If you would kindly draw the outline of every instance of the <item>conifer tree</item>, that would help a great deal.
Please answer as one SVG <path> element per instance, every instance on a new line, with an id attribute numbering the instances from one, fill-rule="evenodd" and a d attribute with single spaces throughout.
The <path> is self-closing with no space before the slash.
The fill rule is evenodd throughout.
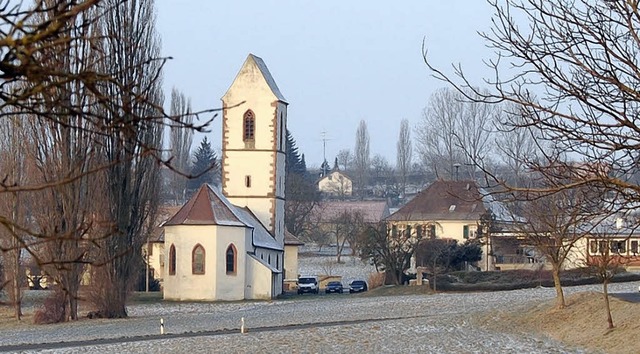
<path id="1" fill-rule="evenodd" d="M 217 168 L 217 157 L 214 150 L 212 149 L 211 144 L 206 137 L 205 137 L 196 151 L 193 156 L 193 166 L 191 172 L 192 179 L 189 180 L 189 190 L 194 191 L 199 188 L 202 184 L 206 183 L 215 184 Z"/>

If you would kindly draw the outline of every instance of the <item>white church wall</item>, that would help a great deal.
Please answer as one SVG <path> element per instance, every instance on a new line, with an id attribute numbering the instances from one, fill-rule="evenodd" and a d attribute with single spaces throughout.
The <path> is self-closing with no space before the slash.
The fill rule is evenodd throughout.
<path id="1" fill-rule="evenodd" d="M 215 236 L 218 226 L 179 225 L 165 227 L 165 245 L 164 256 L 165 260 L 164 281 L 164 298 L 168 300 L 194 300 L 199 301 L 212 300 L 216 290 L 216 264 L 214 256 L 217 251 Z M 202 245 L 205 251 L 205 274 L 192 274 L 192 251 L 197 244 Z M 175 275 L 169 275 L 169 254 L 171 245 L 174 245 L 176 253 L 176 264 Z"/>
<path id="2" fill-rule="evenodd" d="M 247 265 L 247 240 L 250 236 L 250 229 L 239 227 L 219 226 L 216 236 L 217 245 L 215 277 L 216 283 L 215 299 L 227 301 L 238 300 L 244 299 L 244 288 L 246 283 Z M 236 249 L 236 268 L 235 272 L 231 274 L 227 274 L 226 269 L 226 251 L 232 243 Z"/>
<path id="3" fill-rule="evenodd" d="M 272 273 L 270 269 L 262 264 L 257 260 L 251 257 L 247 257 L 247 286 L 245 289 L 245 295 L 246 299 L 272 299 Z"/>
<path id="4" fill-rule="evenodd" d="M 298 271 L 298 246 L 287 245 L 285 246 L 284 259 L 284 272 L 283 277 L 284 275 L 285 280 L 297 280 L 299 274 Z"/>

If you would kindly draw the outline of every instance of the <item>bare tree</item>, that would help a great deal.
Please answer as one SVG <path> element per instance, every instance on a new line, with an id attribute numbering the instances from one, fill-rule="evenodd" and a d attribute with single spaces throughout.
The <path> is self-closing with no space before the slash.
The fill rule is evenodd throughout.
<path id="1" fill-rule="evenodd" d="M 458 66 L 454 74 L 448 74 L 432 66 L 425 51 L 425 61 L 436 77 L 450 83 L 460 92 L 475 91 L 466 98 L 487 103 L 512 103 L 520 107 L 521 113 L 508 122 L 512 127 L 535 127 L 540 133 L 537 138 L 545 141 L 556 150 L 561 150 L 582 162 L 580 179 L 574 179 L 553 187 L 557 190 L 590 184 L 608 190 L 610 195 L 615 195 L 620 208 L 626 208 L 640 200 L 640 166 L 637 162 L 640 137 L 640 127 L 636 118 L 639 107 L 640 66 L 637 60 L 640 49 L 640 39 L 636 34 L 640 25 L 640 11 L 636 1 L 615 1 L 561 0 L 552 2 L 536 0 L 488 0 L 494 12 L 491 30 L 480 35 L 495 52 L 495 59 L 487 62 L 494 73 L 490 82 L 492 90 L 485 92 L 477 91 Z M 526 161 L 527 168 L 545 176 L 552 177 L 560 162 L 568 168 L 575 168 L 570 161 L 558 162 L 546 157 L 537 161 Z M 511 190 L 518 189 L 495 175 L 491 182 Z"/>
<path id="2" fill-rule="evenodd" d="M 346 243 L 349 243 L 350 246 L 355 246 L 357 243 L 357 236 L 361 233 L 364 226 L 364 220 L 362 214 L 358 212 L 344 211 L 335 218 L 328 222 L 331 226 L 331 230 L 336 242 L 336 262 L 340 263 Z"/>
<path id="3" fill-rule="evenodd" d="M 410 133 L 409 123 L 407 119 L 402 119 L 399 135 L 397 143 L 396 168 L 401 178 L 401 192 L 403 196 L 406 192 L 407 179 L 412 165 L 412 143 Z"/>
<path id="4" fill-rule="evenodd" d="M 103 138 L 103 159 L 111 163 L 105 174 L 106 187 L 105 198 L 108 206 L 104 212 L 104 218 L 108 226 L 108 235 L 102 243 L 98 262 L 105 265 L 93 268 L 96 282 L 93 300 L 104 317 L 127 317 L 126 302 L 135 278 L 142 266 L 141 250 L 156 218 L 159 178 L 159 167 L 152 155 L 143 153 L 145 149 L 156 150 L 162 146 L 162 122 L 158 120 L 146 120 L 134 125 L 124 134 L 114 131 Z M 106 70 L 118 69 L 116 73 L 118 85 L 109 85 L 104 88 L 104 96 L 116 97 L 122 101 L 120 106 L 126 109 L 114 112 L 105 112 L 105 116 L 113 125 L 117 122 L 129 122 L 137 117 L 159 116 L 158 107 L 162 107 L 161 74 L 161 64 L 153 59 L 159 55 L 159 40 L 155 30 L 155 14 L 152 0 L 120 3 L 113 0 L 111 10 L 102 18 L 101 27 L 107 37 L 102 46 L 108 57 L 103 63 Z"/>
<path id="5" fill-rule="evenodd" d="M 424 109 L 422 119 L 416 128 L 418 151 L 425 166 L 429 166 L 435 173 L 436 177 L 453 179 L 454 175 L 454 165 L 463 160 L 463 153 L 456 138 L 458 123 L 462 119 L 461 115 L 463 111 L 460 95 L 449 89 L 440 89 L 433 94 L 430 98 L 428 107 Z"/>
<path id="6" fill-rule="evenodd" d="M 24 196 L 16 192 L 5 194 L 4 198 L 0 198 L 0 215 L 4 215 L 3 220 L 5 228 L 0 229 L 0 246 L 3 252 L 2 265 L 4 272 L 4 279 L 0 279 L 2 283 L 1 289 L 10 284 L 10 297 L 14 310 L 14 317 L 18 320 L 22 319 L 21 290 L 21 256 L 25 241 L 25 234 L 23 228 L 16 225 L 24 225 L 18 222 L 26 215 Z M 0 121 L 0 131 L 5 138 L 0 143 L 0 170 L 9 171 L 4 177 L 4 183 L 14 185 L 23 183 L 28 174 L 25 170 L 27 159 L 23 144 L 27 141 L 22 122 L 19 116 L 12 116 Z"/>
<path id="7" fill-rule="evenodd" d="M 171 92 L 170 113 L 174 120 L 182 121 L 185 125 L 177 125 L 171 126 L 170 136 L 171 150 L 171 154 L 170 159 L 177 172 L 172 174 L 171 179 L 171 190 L 175 203 L 183 203 L 186 199 L 187 182 L 188 180 L 186 175 L 190 172 L 191 168 L 190 163 L 191 157 L 190 153 L 193 139 L 193 130 L 186 127 L 193 125 L 193 118 L 190 100 L 182 93 L 174 87 Z"/>
<path id="8" fill-rule="evenodd" d="M 348 149 L 343 149 L 338 152 L 337 158 L 339 166 L 341 166 L 342 171 L 347 171 L 350 169 L 352 161 L 353 161 L 353 157 L 350 150 Z"/>
<path id="9" fill-rule="evenodd" d="M 524 121 L 519 108 L 513 104 L 507 105 L 501 118 L 494 122 L 496 129 L 495 146 L 501 161 L 505 166 L 507 170 L 502 175 L 504 180 L 515 187 L 523 187 L 528 173 L 527 169 L 531 164 L 536 163 L 542 155 L 545 148 L 542 140 L 538 138 L 540 134 L 536 128 L 523 125 Z M 508 122 L 520 122 L 519 126 L 512 126 Z"/>
<path id="10" fill-rule="evenodd" d="M 600 202 L 598 198 L 598 192 L 587 188 L 561 190 L 549 195 L 530 195 L 520 198 L 527 200 L 518 217 L 523 218 L 523 222 L 515 223 L 516 231 L 524 237 L 526 243 L 536 248 L 550 265 L 556 292 L 556 307 L 560 309 L 565 307 L 565 299 L 560 277 L 566 262 L 571 255 L 576 244 L 591 231 L 584 228 L 585 224 L 593 218 L 600 210 L 596 204 Z"/>
<path id="11" fill-rule="evenodd" d="M 360 258 L 366 261 L 371 261 L 375 266 L 377 270 L 382 270 L 386 272 L 385 282 L 389 281 L 397 285 L 401 284 L 404 272 L 411 266 L 411 260 L 415 252 L 416 248 L 422 239 L 421 235 L 413 234 L 410 232 L 395 232 L 389 228 L 385 221 L 372 225 L 367 225 L 361 237 Z"/>
<path id="12" fill-rule="evenodd" d="M 366 121 L 361 120 L 357 129 L 356 136 L 356 142 L 354 150 L 354 162 L 356 173 L 356 184 L 358 192 L 361 198 L 365 195 L 368 178 L 368 174 L 370 163 L 370 141 Z"/>

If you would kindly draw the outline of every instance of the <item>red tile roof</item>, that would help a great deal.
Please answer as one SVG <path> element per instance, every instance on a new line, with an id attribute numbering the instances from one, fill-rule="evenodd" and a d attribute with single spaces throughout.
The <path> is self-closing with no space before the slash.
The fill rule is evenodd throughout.
<path id="1" fill-rule="evenodd" d="M 174 216 L 165 223 L 165 226 L 178 225 L 218 225 L 241 226 L 247 226 L 233 211 L 234 207 L 218 192 L 205 183 L 194 195 Z"/>
<path id="2" fill-rule="evenodd" d="M 456 220 L 478 220 L 486 210 L 482 201 L 482 196 L 478 189 L 477 184 L 472 181 L 448 181 L 438 180 L 420 193 L 413 199 L 393 214 L 387 218 L 387 220 L 396 221 L 417 221 Z"/>

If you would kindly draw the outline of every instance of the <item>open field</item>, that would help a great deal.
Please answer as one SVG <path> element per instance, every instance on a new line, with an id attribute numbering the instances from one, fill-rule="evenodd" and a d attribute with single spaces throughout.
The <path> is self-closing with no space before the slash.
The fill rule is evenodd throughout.
<path id="1" fill-rule="evenodd" d="M 278 353 L 287 351 L 297 353 L 316 353 L 349 351 L 380 352 L 493 353 L 531 352 L 544 353 L 578 353 L 589 352 L 574 345 L 562 343 L 545 335 L 543 331 L 534 331 L 522 326 L 523 330 L 515 330 L 512 325 L 495 323 L 501 319 L 500 314 L 522 310 L 524 304 L 541 305 L 554 298 L 554 290 L 549 288 L 537 288 L 499 292 L 465 293 L 422 295 L 390 295 L 386 296 L 332 295 L 325 296 L 305 295 L 291 299 L 260 302 L 204 303 L 184 303 L 158 302 L 148 299 L 129 306 L 131 318 L 124 320 L 93 320 L 83 319 L 74 323 L 38 326 L 25 324 L 14 328 L 6 327 L 0 332 L 0 350 L 67 352 L 116 352 L 120 353 L 177 352 L 203 353 L 208 352 L 233 353 L 256 352 Z M 611 291 L 623 293 L 638 288 L 639 282 L 612 284 Z M 599 290 L 598 285 L 567 288 L 567 294 Z M 18 344 L 56 343 L 64 341 L 69 343 L 52 347 L 47 345 L 7 347 Z M 164 319 L 168 336 L 159 336 L 160 318 Z M 248 334 L 239 334 L 240 320 L 244 316 Z M 100 342 L 106 338 L 113 338 L 113 342 Z M 503 321 L 513 321 L 505 316 Z"/>

